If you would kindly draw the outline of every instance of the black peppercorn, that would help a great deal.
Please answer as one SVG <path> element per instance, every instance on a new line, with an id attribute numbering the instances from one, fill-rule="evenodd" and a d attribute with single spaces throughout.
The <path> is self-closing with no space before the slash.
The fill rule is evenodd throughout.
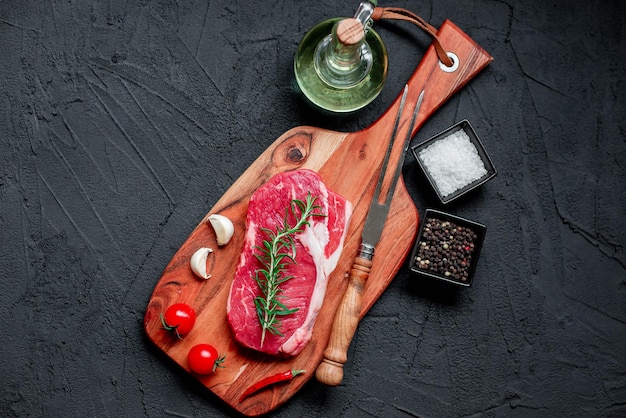
<path id="1" fill-rule="evenodd" d="M 477 234 L 470 228 L 458 225 L 450 221 L 445 221 L 432 217 L 426 222 L 414 261 L 419 269 L 428 270 L 449 279 L 460 281 L 467 281 L 469 276 L 469 270 L 475 245 L 474 242 L 477 238 Z"/>

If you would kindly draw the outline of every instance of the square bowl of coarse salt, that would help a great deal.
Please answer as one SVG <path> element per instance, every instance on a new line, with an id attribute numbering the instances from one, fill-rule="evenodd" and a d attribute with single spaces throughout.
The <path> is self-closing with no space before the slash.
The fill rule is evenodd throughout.
<path id="1" fill-rule="evenodd" d="M 481 142 L 468 120 L 462 120 L 444 131 L 413 147 L 412 151 L 423 171 L 444 205 L 475 189 L 495 176 L 497 171 Z"/>
<path id="2" fill-rule="evenodd" d="M 486 226 L 482 224 L 449 213 L 427 208 L 422 218 L 420 229 L 411 257 L 409 264 L 411 271 L 419 276 L 442 281 L 465 287 L 471 286 L 482 246 L 486 232 Z"/>

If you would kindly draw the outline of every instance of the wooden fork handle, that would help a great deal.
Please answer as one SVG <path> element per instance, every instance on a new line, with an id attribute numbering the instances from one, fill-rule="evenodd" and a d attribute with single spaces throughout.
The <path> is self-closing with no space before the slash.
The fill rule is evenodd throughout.
<path id="1" fill-rule="evenodd" d="M 329 386 L 337 386 L 343 381 L 343 366 L 347 361 L 347 352 L 359 322 L 361 307 L 362 294 L 372 266 L 372 261 L 361 257 L 356 257 L 351 269 L 348 285 L 333 322 L 332 328 L 328 345 L 324 353 L 324 357 L 316 371 L 317 380 Z"/>

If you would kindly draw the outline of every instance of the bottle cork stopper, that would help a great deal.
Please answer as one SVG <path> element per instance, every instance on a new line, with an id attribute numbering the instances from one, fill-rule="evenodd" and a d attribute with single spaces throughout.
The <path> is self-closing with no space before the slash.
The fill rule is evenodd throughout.
<path id="1" fill-rule="evenodd" d="M 337 38 L 342 44 L 347 45 L 355 45 L 361 42 L 364 36 L 364 30 L 363 26 L 360 21 L 354 18 L 347 18 L 340 21 L 337 27 Z"/>

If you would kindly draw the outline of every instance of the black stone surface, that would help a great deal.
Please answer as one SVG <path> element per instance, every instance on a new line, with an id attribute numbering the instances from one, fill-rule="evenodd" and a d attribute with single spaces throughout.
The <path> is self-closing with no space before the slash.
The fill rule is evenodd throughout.
<path id="1" fill-rule="evenodd" d="M 197 223 L 251 162 L 284 131 L 302 124 L 352 132 L 372 124 L 392 102 L 419 61 L 430 39 L 407 23 L 384 23 L 376 26 L 390 52 L 389 79 L 381 96 L 358 114 L 343 117 L 322 114 L 306 104 L 295 90 L 291 63 L 299 40 L 311 26 L 328 17 L 352 15 L 358 3 L 327 1 L 57 1 L 0 1 L 0 334 L 0 417 L 228 417 L 234 412 L 161 355 L 143 335 L 143 311 L 163 268 Z M 622 1 L 535 0 L 522 2 L 485 0 L 421 2 L 399 1 L 382 5 L 408 7 L 438 27 L 448 17 L 495 57 L 494 62 L 429 120 L 413 142 L 423 140 L 464 118 L 470 119 L 499 171 L 498 177 L 446 210 L 489 226 L 473 286 L 468 289 L 417 281 L 405 266 L 361 323 L 351 347 L 343 385 L 331 389 L 312 380 L 273 416 L 282 417 L 626 417 L 626 190 L 625 7 Z M 403 173 L 418 210 L 440 206 L 414 160 L 407 159 Z"/>

